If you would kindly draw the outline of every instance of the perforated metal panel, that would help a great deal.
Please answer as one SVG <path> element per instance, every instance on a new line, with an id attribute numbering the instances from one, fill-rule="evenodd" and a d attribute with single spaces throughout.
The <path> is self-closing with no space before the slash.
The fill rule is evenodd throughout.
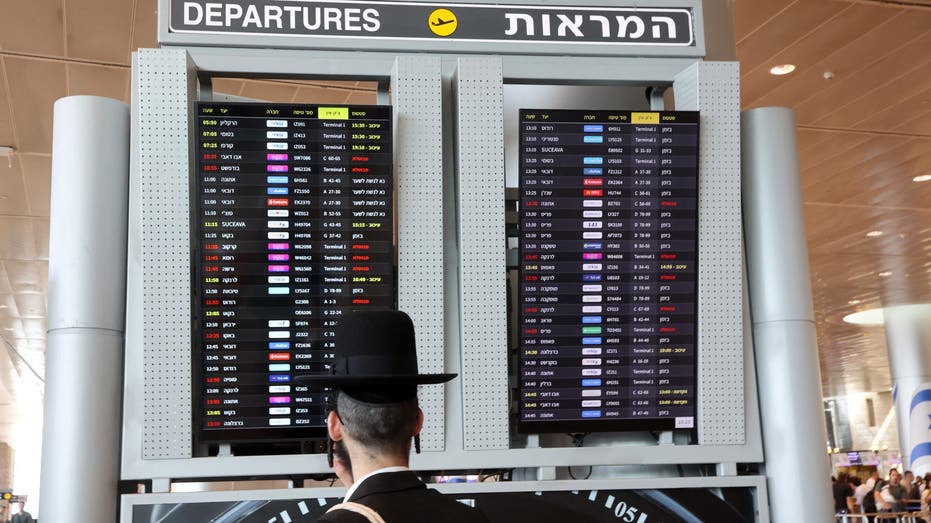
<path id="1" fill-rule="evenodd" d="M 132 109 L 137 116 L 138 170 L 139 176 L 142 282 L 143 411 L 143 459 L 190 458 L 192 453 L 191 388 L 191 302 L 189 218 L 189 131 L 188 113 L 194 85 L 186 53 L 181 50 L 139 50 L 137 58 L 137 96 Z"/>
<path id="2" fill-rule="evenodd" d="M 697 110 L 701 111 L 699 175 L 699 268 L 698 411 L 699 440 L 701 444 L 743 444 L 745 440 L 743 338 L 742 230 L 740 198 L 740 139 L 739 64 L 735 62 L 698 62 L 677 76 L 674 84 L 676 110 Z"/>
<path id="3" fill-rule="evenodd" d="M 504 208 L 504 151 L 502 62 L 500 58 L 459 58 L 456 78 L 458 207 L 459 215 L 461 371 L 460 378 L 463 408 L 464 448 L 468 450 L 505 449 L 509 446 L 508 417 L 507 332 Z"/>
<path id="4" fill-rule="evenodd" d="M 445 372 L 444 328 L 445 324 L 443 279 L 443 150 L 441 62 L 439 57 L 397 57 L 392 81 L 392 94 L 394 103 L 398 214 L 398 306 L 412 317 L 416 330 L 419 371 L 425 373 Z M 423 386 L 418 394 L 426 420 L 421 438 L 423 450 L 441 450 L 445 448 L 444 391 L 442 386 Z"/>

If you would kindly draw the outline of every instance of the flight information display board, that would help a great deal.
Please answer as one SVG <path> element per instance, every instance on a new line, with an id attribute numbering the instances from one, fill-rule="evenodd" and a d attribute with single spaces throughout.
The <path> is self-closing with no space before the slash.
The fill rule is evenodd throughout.
<path id="1" fill-rule="evenodd" d="M 193 182 L 194 202 L 194 314 L 195 422 L 200 442 L 222 441 L 300 439 L 324 434 L 324 393 L 293 381 L 296 375 L 326 372 L 335 347 L 334 330 L 345 310 L 394 307 L 392 114 L 390 106 L 352 106 L 326 107 L 309 104 L 196 103 L 196 171 Z"/>
<path id="2" fill-rule="evenodd" d="M 519 373 L 519 430 L 524 433 L 691 429 L 695 427 L 697 270 L 698 113 L 521 109 L 519 115 L 520 252 Z"/>

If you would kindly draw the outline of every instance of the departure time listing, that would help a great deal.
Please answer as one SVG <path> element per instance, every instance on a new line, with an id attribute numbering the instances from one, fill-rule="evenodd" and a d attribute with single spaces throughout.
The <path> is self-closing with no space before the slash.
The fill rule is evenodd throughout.
<path id="1" fill-rule="evenodd" d="M 294 381 L 296 375 L 328 371 L 335 345 L 334 330 L 345 310 L 394 306 L 393 257 L 393 174 L 390 106 L 333 106 L 205 102 L 196 104 L 195 240 L 195 364 L 199 369 L 199 393 L 194 395 L 202 441 L 299 437 L 320 431 L 325 415 L 322 392 Z"/>
<path id="2" fill-rule="evenodd" d="M 520 114 L 520 198 L 519 428 L 526 432 L 692 429 L 695 421 L 698 129 L 699 115 L 695 112 L 650 112 L 521 109 Z"/>

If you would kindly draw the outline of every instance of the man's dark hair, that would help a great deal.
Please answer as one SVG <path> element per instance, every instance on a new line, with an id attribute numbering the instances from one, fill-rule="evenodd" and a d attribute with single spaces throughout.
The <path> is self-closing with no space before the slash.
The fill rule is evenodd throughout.
<path id="1" fill-rule="evenodd" d="M 851 476 L 850 479 L 850 483 L 854 486 L 860 486 L 862 482 L 861 478 L 857 476 Z"/>
<path id="2" fill-rule="evenodd" d="M 411 439 L 418 420 L 418 402 L 416 397 L 408 400 L 386 404 L 365 402 L 357 399 L 344 392 L 340 391 L 337 396 L 336 410 L 346 432 L 373 454 L 396 454 L 407 455 L 410 451 Z"/>

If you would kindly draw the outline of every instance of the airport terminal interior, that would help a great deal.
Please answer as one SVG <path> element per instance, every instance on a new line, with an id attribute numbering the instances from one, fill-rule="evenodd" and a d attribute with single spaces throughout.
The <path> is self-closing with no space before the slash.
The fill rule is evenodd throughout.
<path id="1" fill-rule="evenodd" d="M 885 479 L 893 469 L 905 472 L 902 429 L 910 424 L 904 417 L 931 406 L 931 391 L 922 406 L 915 386 L 931 384 L 931 321 L 931 52 L 931 0 L 724 0 L 704 2 L 706 57 L 709 62 L 739 62 L 739 111 L 776 106 L 793 109 L 808 262 L 822 397 L 809 398 L 823 425 L 806 427 L 830 462 L 823 478 L 797 469 L 797 481 L 807 484 L 821 482 L 830 493 L 832 476 L 846 474 L 867 480 L 874 470 Z M 0 0 L 0 344 L 0 491 L 26 502 L 25 509 L 40 517 L 40 480 L 49 319 L 49 246 L 52 191 L 53 107 L 58 98 L 90 94 L 130 103 L 134 91 L 132 61 L 136 50 L 158 48 L 159 0 Z M 239 70 L 211 72 L 212 103 L 198 106 L 200 118 L 231 103 L 248 101 L 342 108 L 379 105 L 402 98 L 401 87 L 359 74 L 359 79 L 250 74 Z M 206 479 L 172 484 L 171 493 L 298 487 L 287 477 L 210 473 Z M 555 454 L 539 458 L 563 469 L 554 476 L 562 479 L 613 478 L 611 471 L 592 473 L 591 463 L 573 466 L 573 458 Z M 654 111 L 641 86 L 627 86 L 619 110 Z M 445 445 L 465 449 L 449 459 L 464 476 L 481 474 L 465 465 L 470 443 L 446 436 Z M 735 477 L 767 474 L 762 460 L 736 458 Z M 193 448 L 194 459 L 216 459 L 231 447 L 220 444 Z M 725 458 L 712 458 L 678 475 L 699 478 Z M 668 436 L 675 446 L 707 443 L 687 430 Z M 512 433 L 508 448 L 546 446 L 543 439 L 515 437 Z M 390 114 L 369 110 L 365 126 L 390 125 Z M 516 133 L 517 112 L 508 113 L 508 85 L 504 85 L 505 113 L 515 120 L 501 132 Z M 717 320 L 739 333 L 741 302 L 735 317 Z M 509 468 L 531 467 L 536 456 L 520 455 Z M 269 243 L 269 264 L 289 260 L 274 252 L 281 243 Z M 179 464 L 164 477 L 196 477 Z M 708 26 L 708 18 L 726 13 L 731 24 Z M 237 456 L 263 453 L 245 445 L 232 447 Z M 648 469 L 628 473 L 618 461 L 620 477 L 652 475 Z M 269 185 L 269 218 L 275 217 L 274 195 Z M 652 7 L 653 2 L 619 2 L 626 6 Z M 138 492 L 167 492 L 147 483 Z M 696 521 L 656 516 L 648 521 Z M 689 117 L 669 112 L 686 128 Z M 583 333 L 601 334 L 601 327 L 585 327 Z M 767 410 L 746 407 L 765 420 Z M 213 130 L 202 118 L 197 132 Z M 516 191 L 516 175 L 510 175 L 509 190 Z M 693 428 L 682 417 L 675 428 Z M 443 460 L 428 458 L 433 471 Z M 572 115 L 554 112 L 554 122 Z M 136 492 L 121 484 L 120 495 Z M 524 111 L 520 118 L 545 117 Z M 506 151 L 510 162 L 517 162 L 515 152 Z M 593 81 L 597 90 L 611 83 Z M 714 258 L 704 250 L 700 261 Z"/>

